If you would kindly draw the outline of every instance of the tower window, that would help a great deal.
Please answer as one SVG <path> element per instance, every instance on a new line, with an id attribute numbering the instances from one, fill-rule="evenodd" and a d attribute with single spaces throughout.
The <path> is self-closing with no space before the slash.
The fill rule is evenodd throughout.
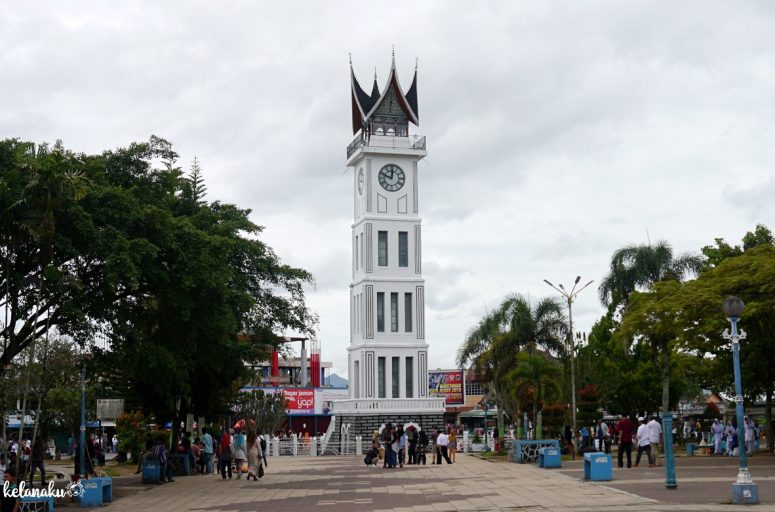
<path id="1" fill-rule="evenodd" d="M 388 266 L 388 231 L 378 231 L 378 266 Z"/>
<path id="2" fill-rule="evenodd" d="M 404 314 L 405 320 L 405 332 L 409 333 L 412 332 L 412 293 L 404 293 L 404 302 L 405 310 Z"/>
<path id="3" fill-rule="evenodd" d="M 398 293 L 391 293 L 391 332 L 398 332 Z"/>
<path id="4" fill-rule="evenodd" d="M 406 398 L 413 398 L 413 357 L 406 357 L 405 375 L 406 385 Z"/>
<path id="5" fill-rule="evenodd" d="M 386 357 L 378 357 L 378 398 L 386 398 Z"/>
<path id="6" fill-rule="evenodd" d="M 399 267 L 408 267 L 408 232 L 402 231 L 398 233 L 398 241 L 399 245 L 398 249 Z"/>
<path id="7" fill-rule="evenodd" d="M 384 309 L 384 300 L 385 296 L 384 292 L 377 292 L 377 332 L 384 332 L 385 328 Z"/>
<path id="8" fill-rule="evenodd" d="M 400 371 L 399 367 L 400 361 L 400 357 L 392 357 L 392 382 L 391 380 L 392 388 L 392 398 L 399 398 L 400 394 Z"/>

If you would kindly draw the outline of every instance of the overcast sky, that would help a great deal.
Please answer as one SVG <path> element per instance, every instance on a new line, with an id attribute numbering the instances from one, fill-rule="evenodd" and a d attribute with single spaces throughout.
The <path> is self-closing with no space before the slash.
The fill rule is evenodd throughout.
<path id="1" fill-rule="evenodd" d="M 287 263 L 313 271 L 318 285 L 308 291 L 308 303 L 319 315 L 323 359 L 333 361 L 336 373 L 346 376 L 353 178 L 345 173 L 345 149 L 351 139 L 348 53 L 365 88 L 376 70 L 381 87 L 389 69 L 393 43 L 401 82 L 407 89 L 418 57 L 420 127 L 409 129 L 428 138 L 428 156 L 421 165 L 420 188 L 430 368 L 452 368 L 455 352 L 470 327 L 508 293 L 517 292 L 536 298 L 554 293 L 542 279 L 571 284 L 577 274 L 596 283 L 579 297 L 573 314 L 579 329 L 588 329 L 603 312 L 595 292 L 614 250 L 625 245 L 665 239 L 679 252 L 697 250 L 720 236 L 736 242 L 757 223 L 775 224 L 775 2 L 548 2 L 428 2 L 193 2 L 0 2 L 0 136 L 52 142 L 59 138 L 73 151 L 99 152 L 159 135 L 172 141 L 186 169 L 195 155 L 202 163 L 210 198 L 252 208 L 254 221 L 266 227 L 263 237 Z"/>

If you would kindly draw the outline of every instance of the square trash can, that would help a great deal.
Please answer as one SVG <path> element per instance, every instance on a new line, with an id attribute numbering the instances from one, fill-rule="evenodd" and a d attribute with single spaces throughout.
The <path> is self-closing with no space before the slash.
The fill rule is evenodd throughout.
<path id="1" fill-rule="evenodd" d="M 610 455 L 600 452 L 584 453 L 584 476 L 585 480 L 598 481 L 608 481 L 612 480 L 612 467 Z"/>
<path id="2" fill-rule="evenodd" d="M 159 482 L 160 478 L 160 465 L 153 460 L 149 460 L 145 459 L 142 464 L 142 483 L 147 484 L 154 484 Z"/>
<path id="3" fill-rule="evenodd" d="M 559 449 L 555 447 L 544 447 L 539 449 L 539 467 L 544 468 L 557 468 L 562 467 L 561 460 L 561 454 Z"/>

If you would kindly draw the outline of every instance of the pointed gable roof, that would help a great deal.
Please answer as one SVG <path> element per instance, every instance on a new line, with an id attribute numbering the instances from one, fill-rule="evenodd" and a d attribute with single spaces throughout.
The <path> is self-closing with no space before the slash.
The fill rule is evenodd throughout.
<path id="1" fill-rule="evenodd" d="M 371 94 L 366 93 L 358 81 L 351 66 L 351 93 L 353 134 L 363 128 L 363 124 L 375 113 L 387 98 L 396 98 L 399 105 L 409 121 L 416 125 L 419 125 L 417 98 L 417 68 L 408 93 L 404 94 L 397 76 L 395 61 L 395 57 L 393 57 L 390 71 L 385 88 L 380 95 L 375 72 L 375 77 Z"/>

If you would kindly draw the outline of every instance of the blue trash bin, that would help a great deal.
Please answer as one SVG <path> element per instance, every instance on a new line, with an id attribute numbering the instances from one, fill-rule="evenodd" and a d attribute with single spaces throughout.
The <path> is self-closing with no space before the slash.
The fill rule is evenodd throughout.
<path id="1" fill-rule="evenodd" d="M 686 447 L 687 456 L 694 456 L 694 453 L 697 447 L 697 443 L 688 443 L 687 442 Z"/>
<path id="2" fill-rule="evenodd" d="M 100 477 L 98 478 L 94 478 L 92 479 L 100 482 L 102 490 L 102 498 L 103 502 L 112 502 L 112 477 Z"/>
<path id="3" fill-rule="evenodd" d="M 555 447 L 544 447 L 539 449 L 539 467 L 546 468 L 558 468 L 562 466 L 561 461 L 561 454 L 559 449 Z"/>
<path id="4" fill-rule="evenodd" d="M 151 460 L 145 459 L 142 464 L 142 483 L 147 484 L 154 484 L 160 482 L 160 467 L 158 463 L 151 459 Z"/>
<path id="5" fill-rule="evenodd" d="M 585 480 L 598 481 L 608 481 L 612 480 L 612 465 L 610 455 L 600 452 L 584 453 L 584 476 Z"/>

